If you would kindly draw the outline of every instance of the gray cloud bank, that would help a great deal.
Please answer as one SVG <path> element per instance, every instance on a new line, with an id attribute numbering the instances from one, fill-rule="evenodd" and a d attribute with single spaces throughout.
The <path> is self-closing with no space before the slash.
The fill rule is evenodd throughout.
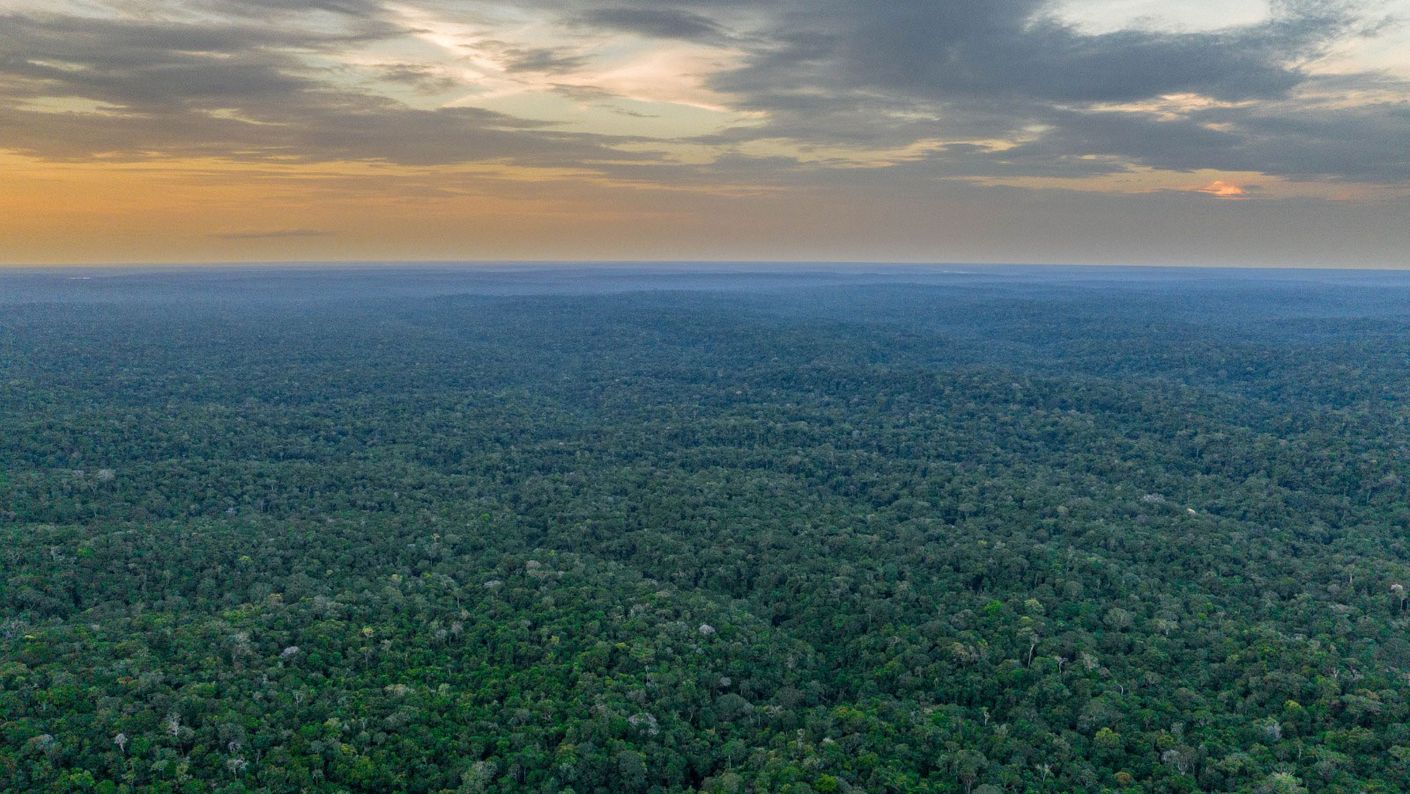
<path id="1" fill-rule="evenodd" d="M 518 10 L 560 27 L 728 49 L 743 59 L 707 79 L 740 110 L 757 111 L 764 121 L 693 140 L 723 152 L 711 166 L 683 167 L 651 154 L 650 139 L 568 132 L 557 125 L 474 108 L 419 109 L 343 74 L 325 58 L 355 46 L 397 41 L 413 31 L 378 0 L 244 0 L 187 4 L 193 16 L 104 17 L 16 12 L 0 15 L 0 147 L 48 159 L 138 159 L 177 156 L 299 161 L 370 160 L 422 166 L 490 161 L 590 169 L 641 180 L 827 179 L 828 164 L 740 154 L 750 141 L 786 139 L 817 147 L 904 147 L 920 141 L 940 141 L 925 155 L 891 166 L 898 180 L 985 177 L 1079 177 L 1146 167 L 1175 170 L 1252 171 L 1291 179 L 1410 184 L 1410 88 L 1391 76 L 1369 72 L 1329 77 L 1310 68 L 1317 58 L 1348 37 L 1376 35 L 1385 21 L 1351 0 L 1278 0 L 1264 23 L 1209 32 L 1126 30 L 1092 36 L 1060 21 L 1046 0 L 890 0 L 878 3 L 837 0 L 522 3 Z M 585 68 L 583 52 L 537 47 L 510 51 L 506 71 L 552 74 Z M 410 64 L 382 69 L 382 79 L 434 91 L 442 78 Z M 445 16 L 472 18 L 483 5 L 443 2 L 434 7 Z M 34 101 L 86 102 L 91 113 L 34 109 Z M 1187 107 L 1144 106 L 1170 94 L 1202 97 Z M 977 141 L 1012 141 L 1000 148 Z"/>

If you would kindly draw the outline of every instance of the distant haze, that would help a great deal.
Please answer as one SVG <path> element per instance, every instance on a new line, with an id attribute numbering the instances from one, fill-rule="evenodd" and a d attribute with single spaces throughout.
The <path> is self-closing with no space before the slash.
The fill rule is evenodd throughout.
<path id="1" fill-rule="evenodd" d="M 887 0 L 740 0 L 528 2 L 524 0 L 0 0 L 0 264 L 173 262 L 439 260 L 742 260 L 1396 267 L 1410 263 L 1410 0 Z"/>

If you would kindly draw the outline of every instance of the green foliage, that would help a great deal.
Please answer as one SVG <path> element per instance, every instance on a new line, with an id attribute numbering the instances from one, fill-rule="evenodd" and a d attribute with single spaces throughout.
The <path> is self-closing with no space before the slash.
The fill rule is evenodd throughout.
<path id="1" fill-rule="evenodd" d="M 655 292 L 597 295 L 397 297 L 385 289 L 315 301 L 196 295 L 75 304 L 12 300 L 0 306 L 0 789 L 44 792 L 474 791 L 951 792 L 959 791 L 1403 791 L 1410 748 L 1407 498 L 1404 294 L 1226 279 L 1207 291 L 1196 278 L 1175 291 L 1047 283 L 970 287 L 778 287 L 769 295 Z"/>

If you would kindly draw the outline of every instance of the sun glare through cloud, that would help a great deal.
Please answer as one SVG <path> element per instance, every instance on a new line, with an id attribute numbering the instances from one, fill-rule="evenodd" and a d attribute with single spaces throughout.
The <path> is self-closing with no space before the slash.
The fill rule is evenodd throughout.
<path id="1" fill-rule="evenodd" d="M 1238 185 L 1226 182 L 1222 180 L 1215 180 L 1207 185 L 1198 189 L 1198 191 L 1223 199 L 1242 198 L 1247 196 L 1247 191 Z"/>

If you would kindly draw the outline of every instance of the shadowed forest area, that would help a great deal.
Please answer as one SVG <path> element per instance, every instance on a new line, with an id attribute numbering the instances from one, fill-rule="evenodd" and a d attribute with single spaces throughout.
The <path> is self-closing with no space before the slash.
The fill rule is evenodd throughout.
<path id="1" fill-rule="evenodd" d="M 547 267 L 35 272 L 0 273 L 0 789 L 42 792 L 1070 792 L 1390 792 L 1410 789 L 1410 510 L 1406 453 L 1410 395 L 1410 275 L 1371 272 L 992 268 Z"/>

